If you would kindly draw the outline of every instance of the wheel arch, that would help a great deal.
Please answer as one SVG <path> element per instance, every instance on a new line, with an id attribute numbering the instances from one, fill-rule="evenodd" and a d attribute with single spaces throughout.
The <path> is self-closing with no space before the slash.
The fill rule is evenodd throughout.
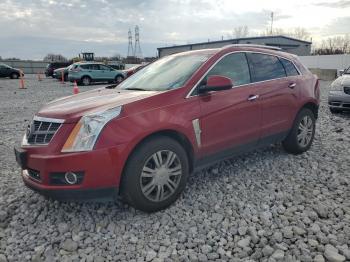
<path id="1" fill-rule="evenodd" d="M 147 135 L 138 141 L 133 147 L 130 151 L 130 152 L 125 162 L 122 170 L 120 179 L 119 184 L 122 185 L 123 175 L 124 177 L 124 171 L 131 156 L 135 150 L 139 147 L 144 143 L 149 140 L 155 139 L 155 138 L 160 136 L 167 137 L 171 138 L 178 142 L 184 148 L 188 158 L 189 163 L 190 173 L 194 170 L 194 164 L 195 160 L 194 155 L 194 149 L 190 141 L 187 137 L 187 136 L 180 132 L 175 130 L 170 129 L 166 129 L 164 130 L 160 130 Z"/>
<path id="2" fill-rule="evenodd" d="M 308 102 L 303 105 L 303 106 L 299 111 L 304 108 L 310 109 L 313 113 L 315 117 L 316 120 L 318 117 L 318 111 L 319 107 L 316 103 L 312 102 Z"/>

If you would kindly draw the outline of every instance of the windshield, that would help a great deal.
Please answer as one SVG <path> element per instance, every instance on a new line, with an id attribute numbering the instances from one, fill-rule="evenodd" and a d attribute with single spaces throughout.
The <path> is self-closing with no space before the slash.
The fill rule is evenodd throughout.
<path id="1" fill-rule="evenodd" d="M 155 91 L 163 91 L 182 87 L 185 83 L 192 75 L 212 54 L 194 53 L 195 54 L 175 55 L 168 56 L 158 60 L 147 66 L 128 78 L 119 85 L 119 88 L 124 89 Z"/>

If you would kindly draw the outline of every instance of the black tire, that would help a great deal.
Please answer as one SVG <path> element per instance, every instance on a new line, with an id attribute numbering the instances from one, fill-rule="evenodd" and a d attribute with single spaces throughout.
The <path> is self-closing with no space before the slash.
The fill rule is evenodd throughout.
<path id="1" fill-rule="evenodd" d="M 64 81 L 67 82 L 68 80 L 68 74 L 64 74 Z"/>
<path id="2" fill-rule="evenodd" d="M 18 79 L 19 78 L 19 74 L 17 73 L 11 73 L 10 78 L 13 79 Z"/>
<path id="3" fill-rule="evenodd" d="M 81 79 L 80 83 L 84 86 L 87 86 L 91 84 L 91 78 L 88 76 L 83 76 Z"/>
<path id="4" fill-rule="evenodd" d="M 114 80 L 114 83 L 121 83 L 124 79 L 125 78 L 121 75 L 117 75 Z"/>
<path id="5" fill-rule="evenodd" d="M 340 113 L 341 111 L 341 110 L 334 108 L 330 108 L 330 112 L 334 114 Z"/>
<path id="6" fill-rule="evenodd" d="M 177 200 L 186 185 L 189 174 L 189 165 L 187 155 L 185 150 L 177 141 L 165 136 L 159 136 L 145 141 L 135 149 L 129 158 L 123 172 L 120 191 L 123 200 L 135 208 L 147 212 L 153 212 L 161 210 L 167 207 Z M 163 155 L 169 152 L 174 153 L 176 158 L 171 162 L 174 167 L 170 169 L 177 170 L 180 175 L 171 175 L 172 179 L 176 186 L 171 190 L 164 180 L 169 181 L 169 172 L 165 173 L 161 173 L 161 168 L 166 168 L 166 165 L 169 155 Z M 144 169 L 150 167 L 147 165 L 153 161 L 154 165 L 151 170 L 157 170 L 152 174 L 156 174 L 149 177 L 142 177 L 141 173 L 145 174 Z M 156 168 L 156 161 L 151 157 L 160 152 L 161 152 L 161 166 Z M 150 190 L 148 195 L 142 191 L 151 184 L 156 185 Z M 157 200 L 151 200 L 152 197 L 157 198 L 159 195 L 168 198 Z M 149 184 L 145 180 L 149 179 Z M 156 194 L 160 191 L 164 192 L 158 194 Z M 164 179 L 165 175 L 168 177 Z"/>
<path id="7" fill-rule="evenodd" d="M 310 148 L 314 138 L 315 132 L 315 126 L 316 120 L 315 116 L 311 110 L 307 108 L 302 108 L 296 117 L 293 126 L 288 135 L 282 143 L 283 146 L 285 150 L 289 153 L 296 154 L 294 155 L 300 154 L 306 151 Z M 300 127 L 302 120 L 304 123 L 305 119 L 311 119 L 312 123 L 312 131 L 309 130 L 305 132 L 311 135 L 310 137 L 308 136 L 309 141 L 304 139 L 301 143 L 298 138 L 298 135 L 302 135 Z"/>

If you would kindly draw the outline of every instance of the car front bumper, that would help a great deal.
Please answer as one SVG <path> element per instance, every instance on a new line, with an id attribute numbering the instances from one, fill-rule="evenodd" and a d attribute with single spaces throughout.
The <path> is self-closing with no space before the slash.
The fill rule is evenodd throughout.
<path id="1" fill-rule="evenodd" d="M 26 186 L 35 191 L 41 194 L 58 200 L 67 201 L 77 201 L 93 199 L 107 199 L 111 200 L 116 198 L 118 194 L 119 183 L 121 171 L 120 164 L 115 159 L 119 153 L 117 148 L 95 150 L 86 152 L 68 153 L 53 155 L 42 154 L 33 151 L 29 148 L 23 148 L 19 149 L 15 148 L 16 161 L 21 166 L 22 172 L 22 178 Z M 72 184 L 64 183 L 64 175 L 68 172 L 72 172 L 78 174 L 82 174 L 82 179 L 76 184 Z M 59 183 L 53 178 L 57 176 L 61 179 Z"/>
<path id="2" fill-rule="evenodd" d="M 350 95 L 342 91 L 331 91 L 329 92 L 328 101 L 329 107 L 334 109 L 345 110 L 350 110 Z"/>

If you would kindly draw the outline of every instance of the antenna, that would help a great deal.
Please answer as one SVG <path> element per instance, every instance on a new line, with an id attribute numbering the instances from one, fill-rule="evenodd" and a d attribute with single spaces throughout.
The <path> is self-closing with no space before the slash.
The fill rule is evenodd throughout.
<path id="1" fill-rule="evenodd" d="M 127 56 L 130 57 L 128 56 L 133 56 L 134 53 L 132 41 L 132 34 L 130 29 L 129 28 L 128 35 L 128 52 Z"/>
<path id="2" fill-rule="evenodd" d="M 270 35 L 274 34 L 273 33 L 273 26 L 274 12 L 271 12 L 271 22 Z"/>
<path id="3" fill-rule="evenodd" d="M 135 27 L 135 44 L 134 53 L 134 57 L 140 58 L 144 57 L 142 55 L 142 53 L 140 45 L 140 41 L 139 28 L 137 24 Z"/>

